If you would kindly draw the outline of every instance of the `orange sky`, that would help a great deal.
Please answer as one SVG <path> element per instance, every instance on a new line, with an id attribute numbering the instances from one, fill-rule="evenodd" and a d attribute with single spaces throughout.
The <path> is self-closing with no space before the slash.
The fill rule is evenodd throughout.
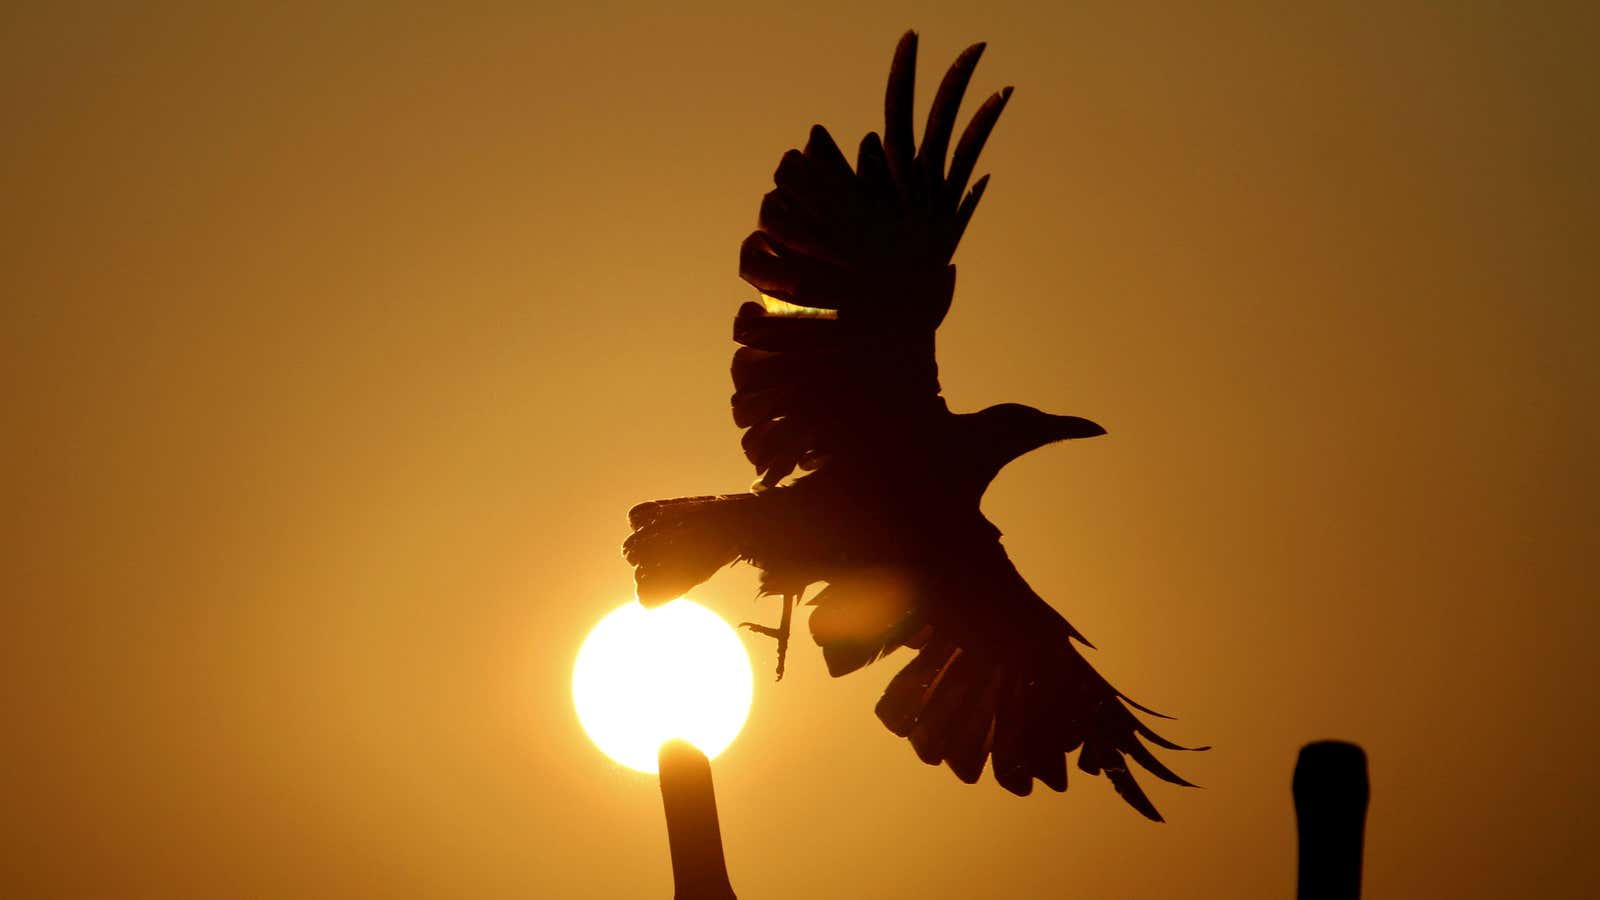
<path id="1" fill-rule="evenodd" d="M 1169 759 L 1205 791 L 1150 788 L 1169 824 L 1145 823 L 1096 778 L 1024 800 L 923 765 L 871 713 L 898 659 L 835 682 L 803 638 L 780 686 L 761 675 L 746 731 L 715 764 L 732 882 L 742 897 L 1287 897 L 1294 887 L 1289 773 L 1301 743 L 1331 736 L 1362 742 L 1372 759 L 1368 897 L 1584 897 L 1596 879 L 1596 667 L 1590 654 L 1597 531 L 1596 192 L 1595 13 L 1483 3 L 1286 12 L 1269 3 L 1213 10 L 972 2 L 589 9 L 549 15 L 524 2 L 442 13 L 375 3 L 283 6 L 11 4 L 0 17 L 0 290 L 5 574 L 2 891 L 14 897 L 661 897 L 672 889 L 656 783 L 607 761 L 581 734 L 567 691 L 582 635 L 633 589 L 617 548 L 636 500 L 743 488 L 752 480 L 727 409 L 730 316 L 753 292 L 736 278 L 736 253 L 781 153 L 821 120 L 847 145 L 880 122 L 883 77 L 900 31 L 922 31 L 922 91 L 965 43 L 990 41 L 972 92 L 1018 87 L 979 169 L 995 176 L 961 250 L 955 306 L 940 334 L 941 375 L 953 409 L 1013 400 L 1096 419 L 1110 436 L 1033 453 L 1002 474 L 984 503 L 1025 577 L 1101 648 L 1090 658 L 1133 698 L 1180 717 L 1163 732 L 1216 750 Z M 693 595 L 731 619 L 775 617 L 775 604 L 753 607 L 754 572 L 737 568 Z M 748 639 L 759 673 L 771 667 L 771 642 Z"/>

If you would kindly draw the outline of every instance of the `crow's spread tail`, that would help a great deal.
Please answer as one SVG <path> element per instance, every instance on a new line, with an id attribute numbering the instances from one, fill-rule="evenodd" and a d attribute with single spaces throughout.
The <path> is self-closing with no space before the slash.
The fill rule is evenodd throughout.
<path id="1" fill-rule="evenodd" d="M 947 764 L 964 782 L 975 782 L 989 760 L 995 780 L 1013 794 L 1028 795 L 1035 779 L 1056 792 L 1067 788 L 1067 754 L 1078 751 L 1077 768 L 1089 775 L 1105 774 L 1121 798 L 1147 818 L 1161 822 L 1160 814 L 1132 775 L 1132 762 L 1172 785 L 1193 786 L 1158 760 L 1144 742 L 1168 749 L 1187 749 L 1163 738 L 1135 716 L 1128 706 L 1142 709 L 1115 690 L 1072 648 L 1062 643 L 1054 652 L 962 644 L 963 635 L 941 636 L 936 632 L 890 683 L 877 706 L 877 715 L 893 733 L 909 739 L 919 758 L 930 765 Z"/>
<path id="2" fill-rule="evenodd" d="M 1080 655 L 1073 642 L 1088 642 L 1028 587 L 995 542 L 989 552 L 953 560 L 942 572 L 901 573 L 863 572 L 835 579 L 813 601 L 810 629 L 835 677 L 854 671 L 902 646 L 918 651 L 889 683 L 875 710 L 889 731 L 908 740 L 924 763 L 948 765 L 963 782 L 975 782 L 989 762 L 996 782 L 1017 795 L 1027 795 L 1035 780 L 1058 792 L 1066 790 L 1068 755 L 1077 752 L 1077 768 L 1089 775 L 1105 774 L 1119 795 L 1144 816 L 1160 822 L 1161 816 L 1133 775 L 1134 764 L 1170 784 L 1190 785 L 1155 757 L 1148 745 L 1171 750 L 1186 749 L 1162 737 L 1137 717 L 1134 709 L 1156 715 L 1118 692 Z"/>
<path id="3" fill-rule="evenodd" d="M 748 532 L 750 503 L 757 499 L 752 494 L 690 497 L 646 502 L 633 507 L 627 515 L 633 532 L 623 544 L 623 556 L 634 567 L 638 598 L 647 607 L 669 602 L 711 577 L 718 569 L 746 555 L 743 543 Z"/>

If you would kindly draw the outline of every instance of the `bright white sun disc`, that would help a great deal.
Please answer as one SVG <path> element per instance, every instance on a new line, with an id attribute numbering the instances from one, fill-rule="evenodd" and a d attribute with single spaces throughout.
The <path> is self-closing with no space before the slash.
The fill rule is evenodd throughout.
<path id="1" fill-rule="evenodd" d="M 689 600 L 679 599 L 651 610 L 633 601 L 610 613 L 593 628 L 579 652 L 573 674 L 573 695 L 579 720 L 592 740 L 607 755 L 630 768 L 654 774 L 657 770 L 659 745 L 670 738 L 683 738 L 712 758 L 730 744 L 748 717 L 754 678 L 745 648 L 732 628 L 713 612 Z"/>

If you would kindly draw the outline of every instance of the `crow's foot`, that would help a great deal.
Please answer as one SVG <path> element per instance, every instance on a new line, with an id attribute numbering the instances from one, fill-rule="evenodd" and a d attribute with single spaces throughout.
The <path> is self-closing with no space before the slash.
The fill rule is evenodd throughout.
<path id="1" fill-rule="evenodd" d="M 784 674 L 787 648 L 791 630 L 793 608 L 797 599 L 795 595 L 784 594 L 782 613 L 779 626 L 775 628 L 746 621 L 739 623 L 739 627 L 747 628 L 753 632 L 776 639 L 778 644 L 777 651 L 776 680 L 781 681 Z"/>

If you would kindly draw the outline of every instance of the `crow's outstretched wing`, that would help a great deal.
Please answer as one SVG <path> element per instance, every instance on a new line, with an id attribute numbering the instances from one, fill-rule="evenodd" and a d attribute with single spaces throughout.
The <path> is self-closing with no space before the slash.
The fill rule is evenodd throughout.
<path id="1" fill-rule="evenodd" d="M 989 97 L 977 111 L 945 164 L 960 102 L 984 45 L 970 46 L 951 66 L 933 100 L 920 149 L 911 136 L 917 35 L 909 31 L 897 46 L 888 82 L 884 136 L 870 133 L 861 142 L 854 170 L 825 128 L 814 125 L 804 149 L 785 152 L 774 176 L 776 187 L 762 199 L 758 227 L 741 246 L 740 275 L 763 293 L 762 301 L 745 303 L 736 316 L 733 413 L 737 424 L 746 429 L 744 451 L 769 487 L 798 469 L 813 469 L 905 416 L 941 407 L 933 336 L 950 305 L 955 281 L 950 259 L 985 189 L 987 175 L 967 187 L 979 154 L 1010 95 L 1010 87 Z"/>
<path id="2" fill-rule="evenodd" d="M 833 676 L 849 673 L 904 644 L 918 652 L 889 683 L 875 711 L 894 734 L 908 738 L 919 758 L 933 766 L 944 762 L 966 783 L 976 782 L 989 760 L 995 780 L 1013 794 L 1028 795 L 1035 779 L 1058 792 L 1067 789 L 1067 755 L 1077 750 L 1077 768 L 1090 775 L 1105 773 L 1119 795 L 1143 815 L 1158 822 L 1161 817 L 1130 771 L 1130 760 L 1166 782 L 1189 785 L 1156 758 L 1145 742 L 1169 749 L 1185 749 L 1163 738 L 1137 718 L 1129 706 L 1159 716 L 1119 694 L 1079 653 L 1073 642 L 1088 643 L 1027 585 L 996 541 L 974 544 L 942 566 L 893 579 L 866 573 L 837 578 L 815 598 L 809 625 Z"/>

